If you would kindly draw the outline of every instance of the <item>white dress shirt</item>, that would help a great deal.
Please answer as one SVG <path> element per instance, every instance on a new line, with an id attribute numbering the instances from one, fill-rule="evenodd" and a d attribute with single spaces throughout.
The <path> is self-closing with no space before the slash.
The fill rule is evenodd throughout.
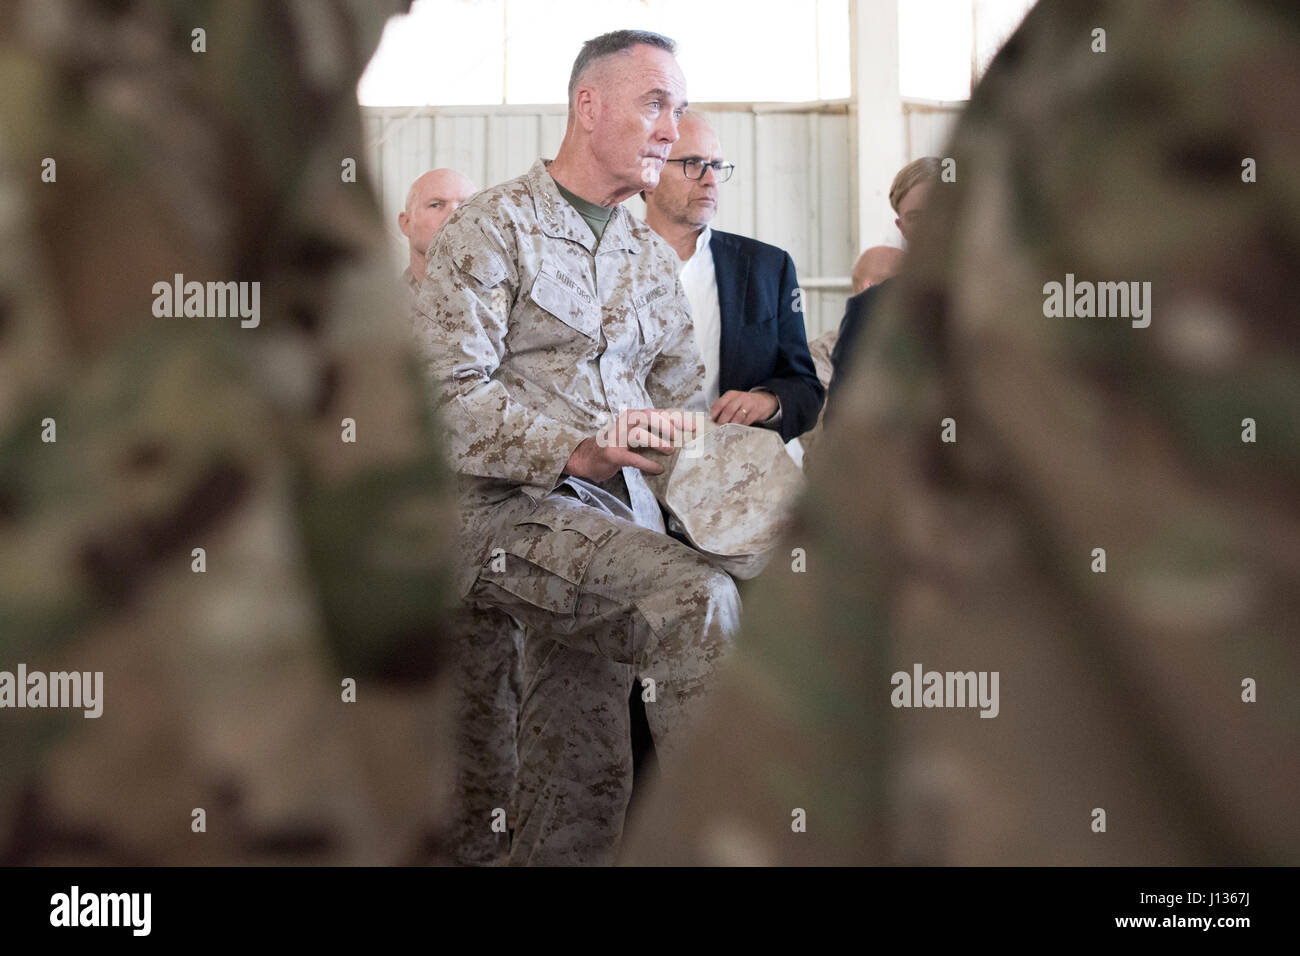
<path id="1" fill-rule="evenodd" d="M 719 398 L 721 316 L 714 262 L 710 246 L 711 228 L 706 226 L 698 236 L 694 254 L 681 265 L 679 277 L 690 306 L 698 351 L 705 368 L 705 393 L 709 407 Z"/>

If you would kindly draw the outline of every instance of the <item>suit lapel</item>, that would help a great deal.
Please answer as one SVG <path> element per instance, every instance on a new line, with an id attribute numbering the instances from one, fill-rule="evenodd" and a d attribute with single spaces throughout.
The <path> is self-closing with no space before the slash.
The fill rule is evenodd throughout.
<path id="1" fill-rule="evenodd" d="M 710 249 L 714 259 L 721 319 L 719 362 L 720 366 L 719 389 L 724 392 L 733 387 L 735 382 L 743 377 L 744 371 L 740 366 L 744 358 L 743 330 L 749 267 L 748 257 L 741 255 L 739 246 L 730 234 L 714 231 L 711 236 Z"/>

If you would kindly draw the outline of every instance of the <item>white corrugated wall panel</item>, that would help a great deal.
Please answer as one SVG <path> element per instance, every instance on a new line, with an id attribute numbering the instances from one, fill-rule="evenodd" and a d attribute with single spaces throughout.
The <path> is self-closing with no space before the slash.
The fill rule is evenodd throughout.
<path id="1" fill-rule="evenodd" d="M 956 107 L 919 107 L 909 109 L 906 114 L 907 120 L 907 141 L 909 161 L 929 155 L 942 157 L 960 112 Z"/>

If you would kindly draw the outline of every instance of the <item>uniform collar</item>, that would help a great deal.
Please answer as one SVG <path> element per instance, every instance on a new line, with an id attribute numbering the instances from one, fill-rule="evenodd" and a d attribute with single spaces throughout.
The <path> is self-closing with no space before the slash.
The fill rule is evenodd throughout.
<path id="1" fill-rule="evenodd" d="M 596 239 L 586 222 L 572 205 L 560 194 L 555 182 L 546 170 L 550 160 L 538 159 L 528 174 L 530 188 L 534 197 L 539 224 L 546 235 L 576 241 L 591 253 L 596 244 Z M 600 241 L 599 254 L 619 250 L 638 251 L 631 234 L 631 215 L 620 203 L 614 209 Z"/>

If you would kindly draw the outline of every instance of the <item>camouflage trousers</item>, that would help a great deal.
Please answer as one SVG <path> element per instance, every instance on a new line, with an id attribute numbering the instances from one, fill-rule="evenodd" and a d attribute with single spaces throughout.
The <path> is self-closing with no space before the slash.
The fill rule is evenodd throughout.
<path id="1" fill-rule="evenodd" d="M 453 632 L 456 745 L 456 776 L 452 831 L 449 837 L 454 861 L 465 866 L 484 866 L 506 862 L 510 839 L 506 827 L 517 770 L 516 737 L 521 681 L 522 627 L 507 614 L 494 608 L 462 606 L 455 615 Z"/>
<path id="2" fill-rule="evenodd" d="M 619 846 L 633 782 L 628 699 L 634 679 L 641 682 L 648 720 L 661 766 L 671 764 L 682 732 L 713 685 L 715 671 L 731 645 L 739 625 L 740 601 L 733 580 L 683 543 L 571 496 L 564 487 L 541 501 L 526 519 L 501 530 L 493 544 L 499 557 L 484 568 L 470 594 L 472 600 L 504 610 L 525 625 L 523 683 L 518 739 L 519 771 L 516 789 L 516 826 L 510 857 L 512 865 L 613 864 Z"/>

